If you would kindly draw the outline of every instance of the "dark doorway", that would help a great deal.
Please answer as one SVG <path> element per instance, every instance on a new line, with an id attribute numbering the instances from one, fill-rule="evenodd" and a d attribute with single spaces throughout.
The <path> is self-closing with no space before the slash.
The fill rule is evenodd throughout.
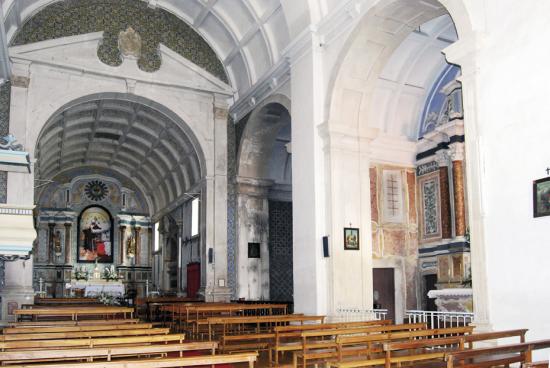
<path id="1" fill-rule="evenodd" d="M 387 318 L 393 320 L 395 323 L 395 291 L 394 268 L 373 268 L 373 279 L 374 301 L 375 307 L 388 310 Z"/>
<path id="2" fill-rule="evenodd" d="M 436 288 L 437 279 L 437 275 L 436 274 L 432 274 L 430 275 L 426 275 L 422 278 L 424 278 L 424 293 L 423 298 L 425 301 L 425 310 L 430 311 L 437 311 L 437 307 L 435 303 L 435 297 L 434 299 L 430 298 L 428 298 L 427 294 L 430 290 L 434 290 L 438 288 Z"/>

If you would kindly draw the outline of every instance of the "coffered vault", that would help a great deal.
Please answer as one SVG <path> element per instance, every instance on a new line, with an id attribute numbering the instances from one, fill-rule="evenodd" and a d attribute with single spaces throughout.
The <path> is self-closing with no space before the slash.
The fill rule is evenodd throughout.
<path id="1" fill-rule="evenodd" d="M 98 96 L 63 108 L 54 115 L 45 126 L 38 141 L 36 153 L 35 175 L 40 178 L 50 178 L 58 173 L 79 167 L 87 166 L 111 169 L 134 181 L 150 199 L 155 210 L 163 208 L 198 183 L 201 178 L 201 162 L 193 144 L 180 126 L 169 117 L 149 106 L 133 101 L 127 96 L 122 96 L 107 98 Z"/>

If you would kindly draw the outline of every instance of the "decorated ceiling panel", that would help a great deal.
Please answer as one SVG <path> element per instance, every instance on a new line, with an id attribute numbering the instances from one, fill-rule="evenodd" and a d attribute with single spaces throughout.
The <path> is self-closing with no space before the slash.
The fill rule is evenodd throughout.
<path id="1" fill-rule="evenodd" d="M 181 195 L 192 186 L 199 182 L 201 175 L 199 159 L 190 140 L 177 123 L 147 106 L 132 102 L 110 99 L 104 99 L 75 105 L 53 117 L 44 129 L 36 151 L 37 162 L 35 169 L 38 177 L 45 179 L 53 177 L 58 173 L 78 167 L 92 167 L 109 169 L 130 180 L 135 180 L 140 190 L 152 199 L 154 210 L 161 209 Z M 82 119 L 81 115 L 92 116 L 94 119 Z"/>

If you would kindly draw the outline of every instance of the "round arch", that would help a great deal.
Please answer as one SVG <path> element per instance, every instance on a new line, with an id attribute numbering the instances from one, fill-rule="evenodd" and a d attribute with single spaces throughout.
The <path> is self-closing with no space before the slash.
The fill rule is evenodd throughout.
<path id="1" fill-rule="evenodd" d="M 473 31 L 467 10 L 462 0 L 433 0 L 429 2 L 417 0 L 382 0 L 376 5 L 369 9 L 346 40 L 331 74 L 327 90 L 325 109 L 326 119 L 330 125 L 341 124 L 362 136 L 368 137 L 372 134 L 369 130 L 369 125 L 363 122 L 369 121 L 367 112 L 371 111 L 373 91 L 376 86 L 376 82 L 384 67 L 394 52 L 410 33 L 424 23 L 445 14 L 449 14 L 454 23 L 459 39 L 464 37 Z M 364 60 L 359 70 L 353 62 L 357 60 Z M 357 79 L 363 82 L 361 88 L 357 88 Z"/>
<path id="2" fill-rule="evenodd" d="M 148 198 L 149 207 L 152 214 L 162 209 L 199 183 L 206 175 L 206 160 L 203 148 L 191 128 L 180 116 L 161 104 L 140 96 L 114 92 L 94 94 L 80 97 L 62 105 L 44 122 L 32 143 L 37 164 L 35 170 L 37 179 L 49 180 L 60 172 L 84 166 L 114 169 L 123 176 L 131 179 Z"/>
<path id="3" fill-rule="evenodd" d="M 255 178 L 268 179 L 268 168 L 270 157 L 276 137 L 281 128 L 290 122 L 290 111 L 291 103 L 289 98 L 281 94 L 277 94 L 269 97 L 256 107 L 249 117 L 239 145 L 237 160 L 237 176 L 245 178 Z"/>

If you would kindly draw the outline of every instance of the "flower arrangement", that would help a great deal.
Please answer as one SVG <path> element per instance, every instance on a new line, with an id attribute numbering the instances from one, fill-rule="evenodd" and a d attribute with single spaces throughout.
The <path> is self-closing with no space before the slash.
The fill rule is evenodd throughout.
<path id="1" fill-rule="evenodd" d="M 120 300 L 116 297 L 110 294 L 105 293 L 101 293 L 98 298 L 98 299 L 102 304 L 107 305 L 120 305 Z"/>
<path id="2" fill-rule="evenodd" d="M 109 268 L 106 267 L 103 272 L 103 278 L 108 281 L 117 281 L 121 278 L 120 276 L 116 271 L 114 265 L 110 265 L 112 266 Z"/>
<path id="3" fill-rule="evenodd" d="M 88 280 L 89 276 L 89 272 L 88 269 L 87 269 L 82 266 L 78 267 L 76 267 L 74 271 L 74 278 L 77 280 Z"/>

